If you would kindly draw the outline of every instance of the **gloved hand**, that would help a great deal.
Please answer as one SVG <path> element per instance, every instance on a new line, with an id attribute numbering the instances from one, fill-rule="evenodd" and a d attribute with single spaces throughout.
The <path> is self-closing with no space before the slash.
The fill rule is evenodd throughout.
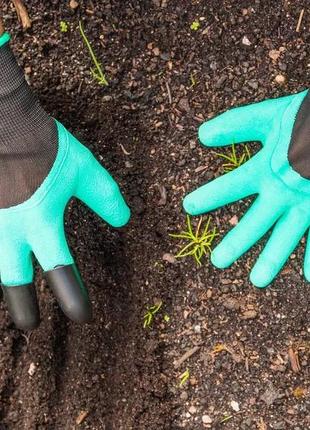
<path id="1" fill-rule="evenodd" d="M 116 183 L 105 169 L 98 163 L 89 150 L 75 139 L 63 126 L 48 115 L 42 108 L 26 82 L 22 71 L 17 64 L 9 45 L 9 35 L 5 32 L 0 38 L 0 238 L 0 273 L 3 292 L 11 316 L 18 327 L 24 329 L 32 329 L 39 324 L 39 311 L 33 284 L 33 255 L 44 270 L 48 282 L 65 314 L 74 321 L 81 322 L 89 321 L 91 314 L 91 308 L 87 292 L 83 285 L 66 241 L 63 222 L 65 207 L 72 196 L 76 197 L 84 202 L 101 217 L 115 228 L 127 223 L 130 213 Z"/>
<path id="2" fill-rule="evenodd" d="M 273 227 L 272 234 L 251 272 L 250 279 L 256 287 L 266 287 L 278 273 L 310 225 L 310 94 L 306 91 L 298 94 L 233 109 L 203 124 L 199 130 L 199 138 L 204 145 L 212 147 L 229 145 L 235 142 L 260 141 L 264 148 L 239 168 L 212 181 L 186 196 L 183 203 L 186 211 L 195 216 L 254 194 L 258 195 L 251 207 L 236 226 L 224 238 L 211 254 L 211 261 L 217 268 L 225 268 L 229 266 L 251 247 Z M 304 264 L 304 275 L 310 282 L 310 245 L 308 240 Z"/>

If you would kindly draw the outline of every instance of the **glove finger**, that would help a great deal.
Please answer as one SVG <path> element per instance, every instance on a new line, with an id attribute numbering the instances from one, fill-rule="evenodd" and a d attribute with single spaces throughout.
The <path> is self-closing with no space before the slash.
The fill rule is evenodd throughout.
<path id="1" fill-rule="evenodd" d="M 276 202 L 274 202 L 272 207 L 265 196 L 258 196 L 257 198 L 250 208 L 235 227 L 230 231 L 213 251 L 211 255 L 211 260 L 214 265 L 219 268 L 225 268 L 229 266 L 258 241 L 272 226 L 281 215 L 283 208 L 281 204 Z"/>
<path id="2" fill-rule="evenodd" d="M 130 215 L 130 211 L 123 197 L 117 184 L 108 172 L 104 169 L 89 151 L 87 156 L 84 160 L 79 172 L 79 180 L 75 195 L 75 196 L 81 200 L 108 223 L 115 227 L 120 227 L 124 225 L 128 222 Z"/>
<path id="3" fill-rule="evenodd" d="M 267 100 L 262 102 L 231 109 L 216 117 L 202 124 L 199 129 L 198 135 L 202 144 L 212 147 L 230 145 L 234 143 L 252 141 L 260 141 L 264 144 L 275 116 L 278 112 L 287 102 L 286 97 L 283 98 Z"/>
<path id="4" fill-rule="evenodd" d="M 8 243 L 2 245 L 0 249 L 0 267 L 3 296 L 7 305 L 9 313 L 16 326 L 23 330 L 31 330 L 37 327 L 40 321 L 40 314 L 35 289 L 32 284 L 33 276 L 33 268 L 30 249 L 26 244 L 14 244 Z"/>
<path id="5" fill-rule="evenodd" d="M 257 161 L 256 156 L 252 159 L 238 168 L 202 186 L 185 197 L 183 201 L 183 206 L 186 212 L 192 215 L 198 215 L 207 212 L 251 195 L 257 193 L 258 183 L 257 175 L 253 175 L 253 172 L 261 172 L 260 166 Z"/>
<path id="6" fill-rule="evenodd" d="M 52 230 L 46 229 L 41 237 L 32 238 L 32 248 L 36 257 L 44 271 L 49 286 L 52 290 L 62 310 L 68 318 L 76 322 L 81 323 L 89 321 L 92 316 L 91 306 L 86 288 L 84 286 L 78 271 L 75 265 L 66 240 L 63 226 L 58 223 L 58 229 L 55 222 L 55 226 Z"/>
<path id="7" fill-rule="evenodd" d="M 260 288 L 268 286 L 279 272 L 301 239 L 309 225 L 309 221 L 304 212 L 295 208 L 286 213 L 279 219 L 274 228 L 271 236 L 253 268 L 250 277 L 251 282 L 256 286 Z"/>

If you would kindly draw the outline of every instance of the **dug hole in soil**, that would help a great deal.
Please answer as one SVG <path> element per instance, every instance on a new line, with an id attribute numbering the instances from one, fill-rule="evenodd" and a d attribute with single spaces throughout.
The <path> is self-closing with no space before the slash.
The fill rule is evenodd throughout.
<path id="1" fill-rule="evenodd" d="M 65 430 L 69 429 L 120 430 L 286 429 L 303 430 L 310 428 L 309 389 L 309 287 L 302 275 L 304 239 L 270 289 L 256 290 L 248 281 L 249 271 L 266 240 L 262 241 L 230 268 L 223 271 L 215 269 L 207 258 L 199 268 L 191 257 L 174 261 L 180 243 L 168 235 L 182 230 L 186 221 L 181 202 L 186 193 L 223 173 L 222 162 L 212 150 L 199 146 L 196 135 L 200 122 L 231 107 L 301 91 L 309 86 L 309 1 L 229 0 L 78 1 L 78 7 L 73 10 L 68 2 L 55 0 L 48 2 L 33 0 L 26 3 L 33 27 L 26 32 L 22 31 L 10 2 L 3 2 L 3 15 L 6 26 L 13 36 L 12 45 L 29 81 L 46 109 L 88 146 L 119 182 L 133 213 L 130 223 L 121 230 L 111 229 L 79 202 L 73 202 L 68 209 L 66 226 L 68 239 L 93 303 L 94 319 L 90 325 L 78 326 L 65 318 L 38 271 L 37 282 L 42 318 L 40 328 L 31 333 L 23 333 L 14 327 L 2 303 L 0 311 L 0 430 Z M 246 200 L 213 212 L 211 221 L 222 237 L 242 215 L 251 202 Z M 110 83 L 108 87 L 101 87 L 91 77 L 92 62 L 78 29 L 79 20 L 83 21 L 84 28 Z M 142 327 L 145 310 L 160 301 L 162 305 L 148 328 Z M 68 23 L 68 32 L 60 32 L 60 21 Z M 189 376 L 182 386 L 179 378 L 187 370 Z M 302 9 L 300 28 L 296 29 Z"/>

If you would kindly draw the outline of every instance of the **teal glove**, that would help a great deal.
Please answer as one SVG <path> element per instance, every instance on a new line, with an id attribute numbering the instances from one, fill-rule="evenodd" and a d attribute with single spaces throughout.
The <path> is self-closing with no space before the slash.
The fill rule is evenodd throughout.
<path id="1" fill-rule="evenodd" d="M 235 142 L 260 141 L 264 147 L 257 154 L 239 168 L 203 186 L 185 197 L 183 204 L 186 211 L 192 215 L 198 215 L 254 194 L 258 195 L 251 207 L 236 226 L 224 238 L 211 254 L 211 261 L 217 268 L 226 268 L 234 262 L 272 228 L 272 234 L 251 272 L 250 279 L 256 287 L 265 287 L 272 282 L 309 227 L 310 220 L 310 96 L 307 90 L 298 94 L 233 109 L 203 124 L 199 130 L 199 138 L 204 145 L 212 147 L 229 145 Z M 310 246 L 308 241 L 304 264 L 304 276 L 310 281 Z"/>
<path id="2" fill-rule="evenodd" d="M 69 249 L 65 236 L 63 219 L 66 206 L 72 197 L 76 197 L 84 202 L 108 223 L 115 227 L 120 227 L 127 223 L 130 212 L 121 194 L 118 186 L 106 170 L 96 161 L 91 152 L 66 130 L 63 126 L 48 115 L 42 108 L 27 84 L 8 44 L 9 38 L 7 33 L 0 37 L 0 166 L 0 271 L 3 293 L 11 315 L 17 326 L 24 329 L 32 329 L 39 324 L 39 311 L 33 284 L 33 255 L 38 260 L 61 307 L 68 317 L 78 322 L 88 321 L 91 316 L 91 308 L 87 292 L 83 285 Z"/>

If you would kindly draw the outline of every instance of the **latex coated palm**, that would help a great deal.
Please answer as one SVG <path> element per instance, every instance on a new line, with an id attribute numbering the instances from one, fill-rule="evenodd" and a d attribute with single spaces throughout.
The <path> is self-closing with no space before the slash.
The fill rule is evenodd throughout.
<path id="1" fill-rule="evenodd" d="M 17 64 L 8 44 L 9 38 L 7 33 L 0 38 L 0 166 L 0 273 L 4 296 L 7 302 L 10 314 L 18 327 L 29 330 L 39 324 L 39 311 L 35 291 L 32 285 L 33 277 L 33 255 L 38 260 L 61 307 L 68 317 L 78 322 L 88 321 L 91 316 L 91 308 L 87 292 L 83 285 L 67 244 L 64 229 L 64 211 L 69 200 L 73 197 L 81 199 L 102 218 L 114 227 L 122 226 L 128 221 L 130 213 L 117 184 L 103 167 L 96 161 L 91 152 L 75 138 L 58 122 L 52 118 L 43 110 L 24 79 L 23 73 Z"/>
<path id="2" fill-rule="evenodd" d="M 255 194 L 258 195 L 251 207 L 236 226 L 224 238 L 211 254 L 211 261 L 217 268 L 226 268 L 234 262 L 272 228 L 272 234 L 251 272 L 250 279 L 256 287 L 265 287 L 272 282 L 310 225 L 310 96 L 307 90 L 298 94 L 233 109 L 203 124 L 199 130 L 199 139 L 204 145 L 212 147 L 229 145 L 236 142 L 259 141 L 264 145 L 259 152 L 239 168 L 216 179 L 188 195 L 184 198 L 184 208 L 190 214 L 197 215 Z M 310 281 L 310 246 L 308 241 L 304 264 L 304 276 Z"/>

